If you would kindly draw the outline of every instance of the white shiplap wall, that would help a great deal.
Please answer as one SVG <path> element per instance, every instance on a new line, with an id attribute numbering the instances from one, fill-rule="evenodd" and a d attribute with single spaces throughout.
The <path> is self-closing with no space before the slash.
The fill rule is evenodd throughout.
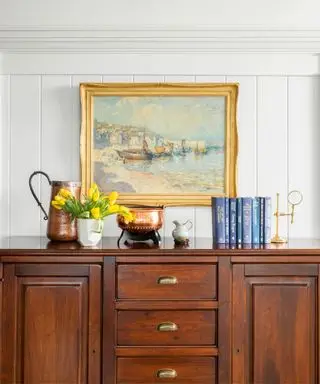
<path id="1" fill-rule="evenodd" d="M 238 113 L 239 147 L 238 170 L 238 194 L 243 195 L 274 195 L 280 191 L 282 208 L 286 209 L 285 196 L 290 189 L 300 189 L 304 195 L 303 204 L 297 209 L 296 223 L 289 227 L 285 218 L 281 222 L 281 233 L 296 237 L 316 237 L 320 234 L 319 203 L 320 184 L 317 170 L 320 159 L 319 107 L 320 101 L 317 59 L 308 54 L 213 54 L 194 55 L 188 54 L 171 55 L 101 54 L 62 54 L 12 53 L 4 56 L 0 78 L 0 138 L 1 142 L 0 229 L 2 234 L 19 235 L 36 235 L 45 233 L 45 223 L 28 189 L 28 177 L 34 170 L 41 169 L 49 174 L 52 179 L 80 179 L 79 144 L 80 124 L 79 83 L 84 82 L 240 82 Z M 164 230 L 165 235 L 171 235 L 173 219 L 185 220 L 190 219 L 194 222 L 193 235 L 211 237 L 211 214 L 209 208 L 201 207 L 167 208 Z M 39 180 L 35 184 L 43 202 L 48 206 L 50 190 L 45 179 Z M 113 236 L 119 233 L 115 223 L 115 217 L 111 217 L 106 222 L 105 235 Z"/>

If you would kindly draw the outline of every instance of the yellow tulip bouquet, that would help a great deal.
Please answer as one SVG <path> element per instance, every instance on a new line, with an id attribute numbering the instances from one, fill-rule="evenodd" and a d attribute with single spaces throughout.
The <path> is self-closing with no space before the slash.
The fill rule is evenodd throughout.
<path id="1" fill-rule="evenodd" d="M 133 221 L 134 219 L 133 215 L 127 207 L 115 203 L 118 198 L 118 193 L 114 191 L 107 195 L 101 192 L 98 186 L 94 183 L 90 188 L 86 196 L 85 194 L 81 200 L 77 199 L 69 190 L 61 188 L 58 193 L 54 198 L 51 203 L 54 208 L 58 209 L 70 214 L 73 221 L 75 218 L 92 219 L 103 219 L 109 215 L 118 214 L 124 217 L 124 218 L 127 223 Z"/>

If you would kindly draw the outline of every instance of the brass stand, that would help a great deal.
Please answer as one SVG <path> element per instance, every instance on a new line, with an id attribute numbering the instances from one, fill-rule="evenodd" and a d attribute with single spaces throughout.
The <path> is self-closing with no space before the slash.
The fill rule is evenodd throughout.
<path id="1" fill-rule="evenodd" d="M 293 191 L 288 194 L 288 201 L 291 206 L 291 212 L 280 212 L 279 209 L 279 193 L 276 194 L 276 212 L 275 210 L 274 215 L 276 218 L 276 232 L 274 236 L 272 237 L 271 242 L 274 243 L 287 243 L 288 240 L 280 236 L 279 235 L 279 217 L 282 216 L 291 216 L 291 225 L 294 221 L 295 205 L 296 205 L 300 204 L 302 200 L 302 196 L 300 192 L 296 191 Z M 294 198 L 295 194 L 299 194 L 299 200 L 297 201 L 291 201 L 291 197 Z"/>

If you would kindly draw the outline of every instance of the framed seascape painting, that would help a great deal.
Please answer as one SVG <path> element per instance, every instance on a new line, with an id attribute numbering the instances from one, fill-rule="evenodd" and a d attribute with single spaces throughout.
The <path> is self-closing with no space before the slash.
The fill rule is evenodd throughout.
<path id="1" fill-rule="evenodd" d="M 116 83 L 81 83 L 80 87 L 81 105 L 81 162 L 82 186 L 86 191 L 92 182 L 96 182 L 105 193 L 114 190 L 119 191 L 121 204 L 134 205 L 170 206 L 179 205 L 211 205 L 211 196 L 236 196 L 237 126 L 236 120 L 238 85 L 229 83 L 180 84 Z"/>

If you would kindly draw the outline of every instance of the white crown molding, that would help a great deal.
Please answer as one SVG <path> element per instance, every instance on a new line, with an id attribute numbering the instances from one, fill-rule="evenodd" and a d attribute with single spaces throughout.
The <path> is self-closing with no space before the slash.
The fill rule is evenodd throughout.
<path id="1" fill-rule="evenodd" d="M 256 26 L 243 26 L 239 27 L 227 26 L 210 27 L 206 26 L 145 26 L 141 27 L 133 26 L 96 27 L 64 26 L 40 26 L 34 27 L 20 26 L 16 27 L 0 26 L 0 51 L 14 53 L 38 53 L 42 52 L 49 53 L 114 53 L 118 54 L 139 53 L 220 53 L 305 53 L 314 54 L 320 52 L 320 29 L 312 28 L 287 28 Z"/>

